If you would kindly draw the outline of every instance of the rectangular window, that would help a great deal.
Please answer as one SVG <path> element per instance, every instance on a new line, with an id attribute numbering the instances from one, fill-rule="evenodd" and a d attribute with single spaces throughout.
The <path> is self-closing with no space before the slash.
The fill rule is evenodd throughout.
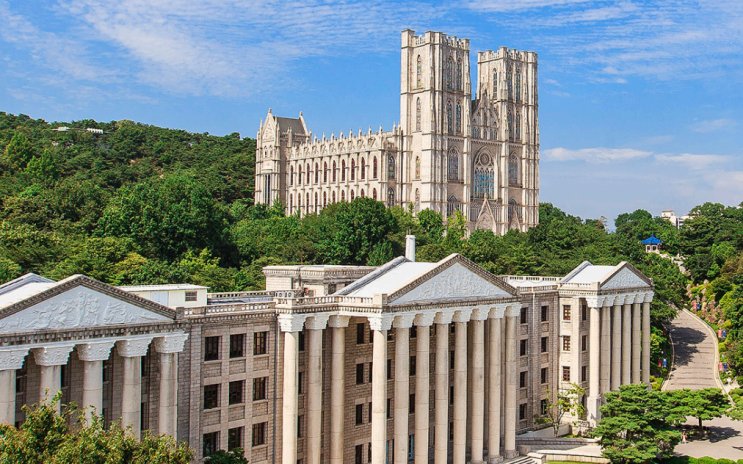
<path id="1" fill-rule="evenodd" d="M 450 386 L 449 391 L 449 404 L 452 405 L 454 404 L 454 387 L 452 386 Z"/>
<path id="2" fill-rule="evenodd" d="M 588 337 L 585 335 L 584 334 L 581 338 L 581 350 L 585 352 L 586 350 L 587 352 L 588 344 Z"/>
<path id="3" fill-rule="evenodd" d="M 525 403 L 519 405 L 519 420 L 525 420 L 527 417 L 527 404 Z"/>
<path id="4" fill-rule="evenodd" d="M 387 363 L 387 379 L 392 381 L 393 377 L 392 360 L 388 358 Z"/>
<path id="5" fill-rule="evenodd" d="M 521 371 L 519 377 L 519 388 L 526 388 L 527 384 L 527 372 L 525 371 Z"/>
<path id="6" fill-rule="evenodd" d="M 60 386 L 63 388 L 69 387 L 70 383 L 70 370 L 67 364 L 60 365 Z M 144 367 L 146 364 L 147 359 L 144 355 L 140 360 L 141 368 L 141 373 L 143 376 L 146 370 Z"/>
<path id="7" fill-rule="evenodd" d="M 570 321 L 571 319 L 571 306 L 569 305 L 563 305 L 563 321 Z"/>
<path id="8" fill-rule="evenodd" d="M 565 351 L 570 351 L 571 349 L 571 340 L 570 336 L 563 336 L 563 343 L 562 350 Z"/>
<path id="9" fill-rule="evenodd" d="M 363 323 L 359 323 L 356 325 L 357 333 L 357 339 L 356 343 L 359 344 L 364 344 L 365 342 L 365 324 Z"/>
<path id="10" fill-rule="evenodd" d="M 547 306 L 541 306 L 541 322 L 547 322 L 548 320 L 548 313 L 549 307 Z"/>
<path id="11" fill-rule="evenodd" d="M 252 446 L 254 447 L 264 445 L 266 444 L 266 440 L 267 422 L 261 422 L 263 423 L 253 424 L 252 429 Z"/>
<path id="12" fill-rule="evenodd" d="M 142 402 L 140 406 L 140 429 L 143 431 L 149 429 L 149 402 Z"/>
<path id="13" fill-rule="evenodd" d="M 455 354 L 453 350 L 450 352 L 449 369 L 452 370 L 454 369 L 454 366 Z"/>
<path id="14" fill-rule="evenodd" d="M 416 372 L 416 356 L 410 356 L 409 367 L 409 375 L 411 376 L 415 376 Z"/>
<path id="15" fill-rule="evenodd" d="M 392 404 L 392 400 L 391 398 L 387 398 L 387 406 L 386 415 L 387 419 L 391 419 L 392 417 L 392 410 L 393 412 Z"/>
<path id="16" fill-rule="evenodd" d="M 236 448 L 243 448 L 243 435 L 244 427 L 238 427 L 236 428 L 232 428 L 228 430 L 228 451 L 231 451 Z"/>
<path id="17" fill-rule="evenodd" d="M 541 384 L 546 384 L 548 379 L 548 369 L 546 368 L 541 368 L 540 375 Z"/>
<path id="18" fill-rule="evenodd" d="M 355 464 L 363 464 L 363 445 L 356 445 L 355 448 Z"/>
<path id="19" fill-rule="evenodd" d="M 113 368 L 113 360 L 110 358 L 104 361 L 103 362 L 103 367 L 102 378 L 103 382 L 108 382 L 112 380 Z M 25 362 L 24 364 L 24 370 L 25 368 Z"/>
<path id="20" fill-rule="evenodd" d="M 304 331 L 300 331 L 298 334 L 298 351 L 300 352 L 304 352 L 305 350 L 305 335 Z"/>
<path id="21" fill-rule="evenodd" d="M 524 356 L 527 355 L 527 350 L 528 346 L 527 341 L 525 338 L 524 340 L 520 340 L 520 356 Z"/>
<path id="22" fill-rule="evenodd" d="M 360 425 L 363 424 L 363 404 L 357 404 L 356 407 L 355 411 L 356 411 L 355 417 L 355 421 L 356 425 Z"/>
<path id="23" fill-rule="evenodd" d="M 409 397 L 409 414 L 414 414 L 415 412 L 415 394 L 410 394 Z"/>
<path id="24" fill-rule="evenodd" d="M 214 408 L 219 407 L 220 384 L 213 384 L 204 386 L 203 407 L 205 410 Z"/>
<path id="25" fill-rule="evenodd" d="M 415 444 L 415 438 L 414 434 L 410 434 L 412 435 L 409 435 L 408 450 L 408 461 L 415 459 L 415 454 L 414 450 Z"/>
<path id="26" fill-rule="evenodd" d="M 205 337 L 204 346 L 205 346 L 204 357 L 204 361 L 209 361 L 216 360 L 220 359 L 219 352 L 220 338 L 218 335 L 213 337 Z"/>
<path id="27" fill-rule="evenodd" d="M 415 325 L 413 325 L 410 330 L 410 338 L 417 338 L 417 326 Z"/>
<path id="28" fill-rule="evenodd" d="M 24 362 L 21 369 L 16 370 L 16 393 L 24 393 L 26 392 L 28 373 L 27 367 L 27 363 Z M 109 360 L 103 362 L 103 370 L 102 377 L 104 382 L 107 381 L 106 375 L 108 371 L 110 376 L 110 364 Z"/>
<path id="29" fill-rule="evenodd" d="M 259 378 L 254 378 L 253 383 L 253 400 L 256 401 L 265 400 L 267 391 L 267 377 L 263 377 Z"/>
<path id="30" fill-rule="evenodd" d="M 197 301 L 197 292 L 195 291 L 186 291 L 185 294 L 185 301 L 188 302 L 193 302 Z"/>
<path id="31" fill-rule="evenodd" d="M 581 307 L 581 317 L 582 321 L 587 321 L 588 319 L 588 309 L 586 304 L 582 302 Z"/>
<path id="32" fill-rule="evenodd" d="M 372 462 L 372 454 L 371 443 L 368 443 L 367 446 L 367 462 L 370 463 Z"/>
<path id="33" fill-rule="evenodd" d="M 356 385 L 360 385 L 364 383 L 364 363 L 360 363 L 356 365 Z"/>
<path id="34" fill-rule="evenodd" d="M 570 367 L 568 366 L 563 366 L 562 369 L 562 380 L 566 382 L 568 382 L 571 380 L 570 377 Z"/>
<path id="35" fill-rule="evenodd" d="M 300 414 L 297 418 L 297 438 L 303 438 L 304 436 L 304 432 L 305 426 L 304 428 L 305 416 Z"/>
<path id="36" fill-rule="evenodd" d="M 587 380 L 587 366 L 582 366 L 581 369 L 581 380 L 582 382 L 586 382 Z"/>
<path id="37" fill-rule="evenodd" d="M 542 337 L 541 340 L 541 352 L 544 353 L 548 351 L 548 337 Z"/>
<path id="38" fill-rule="evenodd" d="M 298 372 L 298 378 L 297 376 L 298 384 L 298 394 L 300 394 L 304 393 L 304 372 Z"/>
<path id="39" fill-rule="evenodd" d="M 213 433 L 203 434 L 203 456 L 206 457 L 212 456 L 217 450 L 219 441 L 219 432 L 211 432 Z"/>
<path id="40" fill-rule="evenodd" d="M 229 354 L 230 358 L 235 358 L 244 357 L 244 344 L 245 334 L 234 334 L 230 336 L 230 352 Z"/>
<path id="41" fill-rule="evenodd" d="M 253 355 L 263 355 L 267 354 L 267 346 L 268 332 L 254 332 L 254 338 Z"/>
<path id="42" fill-rule="evenodd" d="M 368 374 L 367 379 L 368 377 L 368 383 L 370 383 L 372 382 L 373 370 L 373 366 L 372 362 L 369 362 L 368 365 Z"/>
<path id="43" fill-rule="evenodd" d="M 455 324 L 451 323 L 450 326 L 450 332 L 451 334 L 455 334 L 455 326 L 456 328 Z"/>
<path id="44" fill-rule="evenodd" d="M 244 383 L 243 379 L 238 381 L 233 381 L 229 383 L 229 405 L 238 404 L 243 403 L 243 397 Z"/>
<path id="45" fill-rule="evenodd" d="M 540 411 L 541 415 L 543 415 L 547 414 L 547 399 L 542 399 L 540 402 Z"/>
<path id="46" fill-rule="evenodd" d="M 524 307 L 523 306 L 520 310 L 520 323 L 522 324 L 526 324 L 528 321 L 528 308 Z"/>
<path id="47" fill-rule="evenodd" d="M 372 421 L 372 402 L 368 403 L 368 422 L 371 423 Z"/>

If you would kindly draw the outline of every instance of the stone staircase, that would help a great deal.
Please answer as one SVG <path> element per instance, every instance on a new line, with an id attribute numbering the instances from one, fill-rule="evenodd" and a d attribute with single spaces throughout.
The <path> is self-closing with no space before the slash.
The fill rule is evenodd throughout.
<path id="1" fill-rule="evenodd" d="M 528 455 L 524 456 L 518 456 L 509 460 L 505 460 L 500 464 L 541 464 L 542 461 L 534 458 Z"/>

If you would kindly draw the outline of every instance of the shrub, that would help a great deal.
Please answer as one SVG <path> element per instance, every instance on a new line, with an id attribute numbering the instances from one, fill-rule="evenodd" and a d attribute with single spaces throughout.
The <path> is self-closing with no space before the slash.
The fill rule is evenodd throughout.
<path id="1" fill-rule="evenodd" d="M 699 463 L 697 464 L 717 464 L 717 460 L 711 457 L 705 456 L 706 457 L 699 458 L 697 462 Z"/>
<path id="2" fill-rule="evenodd" d="M 734 461 L 730 459 L 725 458 L 721 458 L 717 460 L 717 464 L 736 464 L 736 461 Z"/>

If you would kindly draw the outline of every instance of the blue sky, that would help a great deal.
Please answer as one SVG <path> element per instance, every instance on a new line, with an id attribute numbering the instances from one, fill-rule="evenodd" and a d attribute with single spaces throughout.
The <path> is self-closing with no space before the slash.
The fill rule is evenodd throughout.
<path id="1" fill-rule="evenodd" d="M 294 117 L 302 110 L 311 129 L 318 134 L 380 127 L 390 129 L 399 118 L 399 50 L 401 29 L 436 30 L 471 39 L 471 53 L 505 46 L 539 53 L 541 161 L 541 199 L 583 218 L 609 217 L 643 207 L 658 216 L 663 208 L 683 213 L 706 200 L 737 206 L 743 199 L 743 2 L 737 0 L 604 0 L 469 0 L 453 2 L 342 0 L 267 1 L 209 0 L 135 0 L 116 2 L 100 0 L 0 1 L 0 110 L 55 122 L 89 118 L 104 121 L 130 119 L 156 125 L 217 134 L 237 132 L 254 138 L 259 122 L 270 106 L 275 114 Z"/>

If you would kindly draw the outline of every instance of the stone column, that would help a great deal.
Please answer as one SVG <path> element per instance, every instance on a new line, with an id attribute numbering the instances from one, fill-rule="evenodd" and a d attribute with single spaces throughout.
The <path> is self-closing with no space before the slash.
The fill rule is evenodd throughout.
<path id="1" fill-rule="evenodd" d="M 485 355 L 484 332 L 484 325 L 489 313 L 487 309 L 475 309 L 472 313 L 471 319 L 472 329 L 472 397 L 471 402 L 472 408 L 471 419 L 472 423 L 471 440 L 471 464 L 480 464 L 484 462 L 484 415 L 485 393 L 485 376 L 484 372 L 485 366 L 484 353 Z"/>
<path id="2" fill-rule="evenodd" d="M 517 393 L 518 389 L 517 370 L 517 331 L 519 307 L 514 306 L 507 308 L 506 315 L 506 347 L 505 351 L 506 359 L 506 381 L 504 402 L 505 406 L 504 457 L 510 459 L 518 455 L 515 441 L 517 417 Z"/>
<path id="3" fill-rule="evenodd" d="M 601 338 L 600 383 L 600 388 L 602 395 L 611 390 L 611 308 L 611 304 L 605 304 L 601 309 Z"/>
<path id="4" fill-rule="evenodd" d="M 645 300 L 642 305 L 643 310 L 642 311 L 642 382 L 650 386 L 650 336 L 651 332 L 650 303 L 654 294 L 650 293 L 645 295 Z"/>
<path id="5" fill-rule="evenodd" d="M 624 304 L 623 308 L 622 329 L 622 362 L 621 381 L 622 385 L 631 383 L 631 351 L 632 347 L 631 340 L 631 304 Z"/>
<path id="6" fill-rule="evenodd" d="M 596 424 L 600 418 L 600 413 L 599 408 L 601 403 L 600 382 L 600 333 L 601 329 L 600 318 L 600 309 L 596 300 L 587 299 L 590 313 L 589 344 L 589 385 L 588 408 L 588 416 L 589 420 Z"/>
<path id="7" fill-rule="evenodd" d="M 25 357 L 28 353 L 29 349 L 20 347 L 9 347 L 4 349 L 0 350 L 0 423 L 15 425 L 16 399 L 16 369 L 22 369 Z"/>
<path id="8" fill-rule="evenodd" d="M 330 464 L 343 464 L 344 444 L 345 378 L 345 329 L 348 325 L 350 318 L 346 316 L 340 316 L 334 315 L 329 318 L 329 325 L 332 329 L 332 352 L 331 375 L 330 442 Z"/>
<path id="9" fill-rule="evenodd" d="M 183 351 L 185 342 L 189 335 L 181 332 L 154 339 L 154 348 L 160 355 L 160 374 L 158 420 L 158 434 L 166 434 L 177 439 L 178 362 L 178 353 Z"/>
<path id="10" fill-rule="evenodd" d="M 430 327 L 434 319 L 435 313 L 417 314 L 415 321 L 417 328 L 416 359 L 416 385 L 415 434 L 415 464 L 429 464 L 429 414 L 430 406 L 429 402 L 430 394 Z"/>
<path id="11" fill-rule="evenodd" d="M 304 325 L 308 331 L 308 343 L 309 347 L 307 368 L 308 378 L 307 417 L 307 464 L 320 464 L 322 449 L 321 433 L 322 423 L 322 345 L 323 331 L 327 325 L 329 315 L 325 314 L 308 317 Z"/>
<path id="12" fill-rule="evenodd" d="M 297 460 L 298 387 L 298 350 L 299 332 L 304 328 L 305 316 L 299 315 L 279 314 L 278 319 L 281 330 L 284 334 L 284 367 L 282 421 L 282 464 L 296 464 Z"/>
<path id="13" fill-rule="evenodd" d="M 399 464 L 407 464 L 408 460 L 409 413 L 410 375 L 409 363 L 410 359 L 409 344 L 410 329 L 415 315 L 406 315 L 395 317 L 393 324 L 395 328 L 395 361 L 394 434 L 394 463 Z"/>
<path id="14" fill-rule="evenodd" d="M 122 387 L 121 420 L 122 427 L 131 426 L 133 435 L 136 439 L 140 439 L 141 429 L 141 358 L 146 355 L 152 337 L 118 341 L 116 344 L 119 356 L 123 357 L 123 371 L 124 375 Z"/>
<path id="15" fill-rule="evenodd" d="M 388 316 L 375 315 L 368 318 L 373 335 L 372 378 L 372 426 L 371 434 L 372 464 L 384 464 L 386 460 L 386 439 L 387 425 L 386 410 L 387 388 L 386 368 L 387 358 L 387 331 L 391 328 L 392 318 Z"/>
<path id="16" fill-rule="evenodd" d="M 488 371 L 489 379 L 488 384 L 489 388 L 488 397 L 488 460 L 490 464 L 498 463 L 503 459 L 500 453 L 501 419 L 501 390 L 502 378 L 501 374 L 502 366 L 502 343 L 503 339 L 502 326 L 502 319 L 506 308 L 495 308 L 490 311 L 489 317 L 489 362 Z"/>
<path id="17" fill-rule="evenodd" d="M 618 390 L 621 383 L 621 332 L 622 323 L 621 310 L 621 300 L 614 303 L 612 317 L 612 344 L 611 367 L 611 389 L 615 391 Z"/>
<path id="18" fill-rule="evenodd" d="M 111 350 L 114 345 L 115 341 L 104 341 L 102 342 L 93 342 L 81 344 L 76 346 L 78 357 L 83 362 L 83 382 L 82 407 L 84 408 L 85 420 L 89 425 L 93 413 L 101 417 L 102 413 L 102 404 L 103 382 L 102 376 L 103 368 L 102 362 L 109 358 Z"/>
<path id="19" fill-rule="evenodd" d="M 48 347 L 38 348 L 34 348 L 33 351 L 36 363 L 39 366 L 40 376 L 39 402 L 45 402 L 50 403 L 52 399 L 61 389 L 61 366 L 67 364 L 70 353 L 75 346 L 71 344 L 69 345 L 52 345 Z M 58 413 L 61 411 L 61 405 L 59 401 L 55 406 Z"/>
<path id="20" fill-rule="evenodd" d="M 467 322 L 470 320 L 471 310 L 460 310 L 455 313 L 453 320 L 455 323 L 455 351 L 454 382 L 453 429 L 454 434 L 453 439 L 453 464 L 466 464 L 466 435 L 467 413 Z"/>
<path id="21" fill-rule="evenodd" d="M 435 435 L 434 460 L 435 464 L 448 464 L 448 414 L 449 404 L 448 400 L 449 388 L 449 328 L 453 315 L 453 311 L 438 312 L 435 317 L 436 329 L 435 382 Z"/>
<path id="22" fill-rule="evenodd" d="M 639 302 L 635 302 L 632 307 L 632 355 L 631 380 L 633 384 L 638 384 L 642 382 L 641 379 L 641 306 Z"/>

